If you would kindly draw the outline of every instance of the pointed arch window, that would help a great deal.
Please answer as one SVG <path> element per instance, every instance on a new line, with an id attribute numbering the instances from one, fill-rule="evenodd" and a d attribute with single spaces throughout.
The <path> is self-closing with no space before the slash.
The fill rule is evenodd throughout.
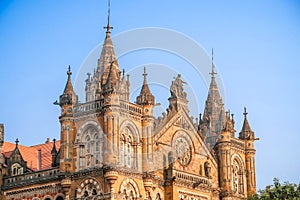
<path id="1" fill-rule="evenodd" d="M 136 147 L 134 144 L 134 138 L 132 132 L 127 128 L 125 128 L 122 132 L 120 139 L 120 165 L 123 166 L 130 168 L 137 168 L 136 155 Z"/>
<path id="2" fill-rule="evenodd" d="M 102 150 L 103 144 L 103 134 L 102 130 L 100 126 L 99 127 L 89 124 L 88 123 L 83 130 L 84 131 L 80 133 L 79 132 L 76 140 L 77 160 L 77 170 L 86 169 L 84 168 L 92 167 L 96 165 L 101 165 L 103 161 L 103 154 Z"/>
<path id="3" fill-rule="evenodd" d="M 232 189 L 234 193 L 240 194 L 244 194 L 244 177 L 243 168 L 241 162 L 236 159 L 234 159 L 232 163 Z"/>

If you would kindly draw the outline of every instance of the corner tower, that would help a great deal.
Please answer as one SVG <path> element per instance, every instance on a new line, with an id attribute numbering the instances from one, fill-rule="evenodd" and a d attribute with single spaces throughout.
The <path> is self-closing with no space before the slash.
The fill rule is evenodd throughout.
<path id="1" fill-rule="evenodd" d="M 74 158 L 76 153 L 73 148 L 73 143 L 75 139 L 76 129 L 74 121 L 74 106 L 77 104 L 78 98 L 74 91 L 71 80 L 72 71 L 71 73 L 71 68 L 69 65 L 67 73 L 68 77 L 66 85 L 64 91 L 62 95 L 60 95 L 59 102 L 55 102 L 55 104 L 59 105 L 61 108 L 61 114 L 59 118 L 61 125 L 61 133 L 60 140 L 61 138 L 60 157 L 60 171 L 63 172 L 74 172 L 75 170 L 75 163 Z"/>

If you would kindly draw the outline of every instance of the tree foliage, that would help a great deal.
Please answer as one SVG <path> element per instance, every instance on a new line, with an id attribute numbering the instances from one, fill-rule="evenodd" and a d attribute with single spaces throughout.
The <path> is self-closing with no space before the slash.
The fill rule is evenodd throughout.
<path id="1" fill-rule="evenodd" d="M 278 178 L 274 178 L 274 185 L 270 185 L 266 186 L 266 188 L 262 190 L 259 190 L 258 193 L 248 198 L 250 200 L 300 200 L 300 184 L 293 184 L 288 182 L 284 182 L 283 184 L 280 183 Z"/>

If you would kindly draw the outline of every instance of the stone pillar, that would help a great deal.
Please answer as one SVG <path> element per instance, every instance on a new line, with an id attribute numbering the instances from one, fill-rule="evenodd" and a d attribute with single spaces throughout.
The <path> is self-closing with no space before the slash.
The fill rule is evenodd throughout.
<path id="1" fill-rule="evenodd" d="M 61 182 L 61 185 L 63 190 L 64 196 L 65 194 L 65 199 L 68 200 L 70 199 L 70 195 L 71 179 L 68 177 L 64 178 Z"/>
<path id="2" fill-rule="evenodd" d="M 110 186 L 110 194 L 111 198 L 109 199 L 113 200 L 114 198 L 114 184 L 115 182 L 118 178 L 118 172 L 116 171 L 107 171 L 104 175 L 105 179 L 109 182 Z"/>
<path id="3" fill-rule="evenodd" d="M 253 141 L 247 141 L 246 146 L 247 146 L 246 151 L 245 157 L 246 159 L 246 168 L 247 186 L 247 192 L 248 196 L 256 193 L 256 180 L 255 163 L 255 149 L 250 147 L 253 147 Z"/>

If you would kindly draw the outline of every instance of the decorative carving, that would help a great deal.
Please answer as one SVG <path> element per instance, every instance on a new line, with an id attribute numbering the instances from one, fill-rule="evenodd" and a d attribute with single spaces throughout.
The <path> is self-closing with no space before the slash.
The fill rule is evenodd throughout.
<path id="1" fill-rule="evenodd" d="M 177 158 L 179 162 L 182 166 L 186 166 L 190 163 L 192 155 L 191 147 L 190 146 L 187 140 L 183 137 L 178 137 L 180 138 L 177 138 L 174 144 L 176 155 Z"/>
<path id="2" fill-rule="evenodd" d="M 181 78 L 181 74 L 178 74 L 178 75 L 172 83 L 170 88 L 171 96 L 172 97 L 186 98 L 187 95 L 185 91 L 184 93 L 183 86 L 184 82 L 185 83 Z"/>

